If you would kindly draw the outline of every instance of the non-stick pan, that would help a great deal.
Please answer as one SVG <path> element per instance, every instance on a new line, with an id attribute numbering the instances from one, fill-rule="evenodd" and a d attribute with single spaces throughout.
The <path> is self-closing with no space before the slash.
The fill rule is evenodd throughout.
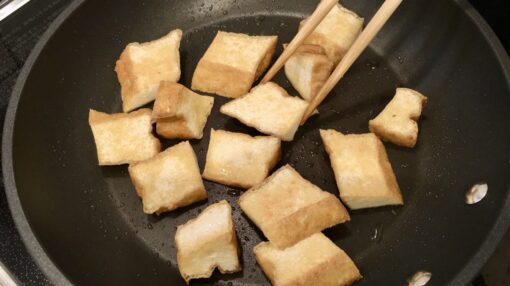
<path id="1" fill-rule="evenodd" d="M 3 167 L 8 200 L 18 228 L 31 254 L 54 284 L 109 285 L 184 285 L 178 272 L 174 236 L 176 227 L 194 217 L 209 204 L 225 198 L 233 205 L 235 223 L 242 251 L 243 271 L 229 275 L 214 274 L 212 278 L 195 281 L 191 284 L 242 285 L 269 285 L 255 261 L 251 248 L 265 238 L 240 210 L 236 199 L 244 191 L 205 181 L 209 200 L 158 216 L 145 214 L 128 176 L 126 166 L 98 167 L 92 134 L 87 121 L 89 107 L 111 113 L 121 111 L 120 91 L 114 70 L 115 61 L 127 43 L 151 40 L 162 36 L 172 29 L 181 28 L 184 32 L 181 48 L 182 83 L 189 86 L 195 66 L 218 30 L 279 36 L 279 48 L 293 37 L 301 19 L 313 11 L 318 1 L 288 0 L 86 1 L 78 0 L 58 18 L 33 51 L 20 76 L 8 109 L 3 138 Z M 381 111 L 399 85 L 416 89 L 430 98 L 421 120 L 418 144 L 414 149 L 385 145 L 405 199 L 405 206 L 352 211 L 351 222 L 324 231 L 327 235 L 353 258 L 365 277 L 356 285 L 404 285 L 408 277 L 421 269 L 432 273 L 431 285 L 461 285 L 472 279 L 494 249 L 510 221 L 509 185 L 510 181 L 510 70 L 508 57 L 487 25 L 465 0 L 413 0 L 405 1 L 313 117 L 297 133 L 294 141 L 284 144 L 281 164 L 291 164 L 306 178 L 328 192 L 338 193 L 330 164 L 319 137 L 318 128 L 331 128 L 348 133 L 368 132 L 367 122 Z M 191 141 L 203 169 L 211 128 L 258 134 L 253 130 L 219 113 L 219 108 L 227 99 L 216 95 L 214 108 L 206 126 L 204 139 Z M 345 0 L 343 4 L 369 20 L 383 1 Z M 488 196 L 478 204 L 466 205 L 464 196 L 469 187 L 478 182 L 488 182 Z M 275 80 L 292 94 L 297 94 L 281 74 Z M 178 142 L 165 140 L 165 148 Z"/>

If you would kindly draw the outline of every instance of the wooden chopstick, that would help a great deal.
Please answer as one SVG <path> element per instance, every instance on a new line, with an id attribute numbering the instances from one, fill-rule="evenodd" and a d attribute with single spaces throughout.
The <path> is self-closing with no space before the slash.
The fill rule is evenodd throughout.
<path id="1" fill-rule="evenodd" d="M 355 61 L 379 31 L 403 0 L 386 0 L 382 5 L 362 32 L 354 42 L 318 93 L 309 104 L 302 118 L 301 124 L 305 123 L 312 113 L 317 107 L 326 97 L 329 93 L 340 80 Z"/>
<path id="2" fill-rule="evenodd" d="M 322 0 L 317 7 L 310 17 L 307 19 L 305 23 L 292 40 L 284 50 L 280 56 L 266 74 L 261 81 L 261 83 L 265 83 L 271 80 L 282 67 L 288 59 L 304 41 L 314 30 L 319 24 L 326 16 L 336 4 L 337 4 L 338 0 Z"/>

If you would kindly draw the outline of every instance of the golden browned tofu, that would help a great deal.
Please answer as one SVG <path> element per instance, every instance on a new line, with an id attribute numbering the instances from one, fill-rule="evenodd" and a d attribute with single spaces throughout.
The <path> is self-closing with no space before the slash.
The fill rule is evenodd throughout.
<path id="1" fill-rule="evenodd" d="M 192 81 L 192 89 L 224 96 L 234 98 L 241 96 L 247 93 L 252 86 L 254 81 L 266 70 L 269 65 L 277 43 L 277 36 L 252 36 L 244 34 L 219 31 L 213 41 L 204 55 L 200 60 L 195 70 Z"/>
<path id="2" fill-rule="evenodd" d="M 417 122 L 421 114 L 423 108 L 427 101 L 427 98 L 418 92 L 407 88 L 397 88 L 396 93 L 394 97 L 377 117 L 369 121 L 369 130 L 384 140 L 386 140 L 398 145 L 411 148 L 414 147 L 417 141 L 418 133 L 418 124 Z"/>
<path id="3" fill-rule="evenodd" d="M 220 112 L 237 119 L 246 125 L 255 128 L 263 133 L 277 137 L 284 141 L 292 141 L 308 104 L 307 102 L 296 97 L 289 96 L 285 90 L 275 83 L 269 82 L 255 87 L 246 95 L 231 101 L 221 106 Z"/>
<path id="4" fill-rule="evenodd" d="M 296 51 L 287 61 L 284 68 L 286 76 L 292 85 L 305 100 L 309 101 L 314 98 L 330 75 L 333 69 L 334 64 L 326 55 L 322 47 L 314 45 L 302 45 Z"/>
<path id="5" fill-rule="evenodd" d="M 332 8 L 332 9 L 305 41 L 304 44 L 309 44 L 318 45 L 324 48 L 327 55 L 334 64 L 337 65 L 358 36 L 362 30 L 364 20 L 355 13 L 338 4 Z"/>
<path id="6" fill-rule="evenodd" d="M 316 233 L 290 247 L 284 249 L 280 249 L 270 242 L 263 242 L 254 247 L 255 256 L 257 261 L 274 286 L 308 286 L 312 285 L 331 286 L 338 286 L 349 285 L 362 278 L 361 274 L 354 263 L 344 251 L 337 246 L 322 233 Z"/>
<path id="7" fill-rule="evenodd" d="M 240 207 L 261 230 L 271 243 L 280 248 L 288 247 L 313 234 L 335 225 L 350 220 L 349 214 L 336 196 L 322 190 L 305 179 L 290 166 L 286 165 L 278 170 L 260 184 L 247 191 L 240 197 L 239 202 Z"/>
<path id="8" fill-rule="evenodd" d="M 254 137 L 244 134 L 212 129 L 210 139 L 203 176 L 206 179 L 227 185 L 249 188 L 263 181 L 268 175 L 270 171 L 276 164 L 280 157 L 280 150 L 281 142 L 278 138 L 271 136 L 258 136 Z"/>
<path id="9" fill-rule="evenodd" d="M 193 203 L 207 198 L 207 196 L 200 173 L 198 163 L 194 151 L 187 140 L 171 147 L 162 152 L 156 156 L 141 162 L 130 164 L 128 170 L 132 181 L 138 194 L 142 199 L 144 212 L 148 214 L 154 213 L 159 214 L 166 211 L 170 211 Z"/>
<path id="10" fill-rule="evenodd" d="M 96 146 L 99 165 L 115 165 L 126 164 L 147 159 L 155 155 L 160 152 L 161 146 L 159 140 L 152 135 L 151 113 L 151 109 L 141 109 L 137 111 L 129 113 L 107 114 L 90 109 L 89 114 L 89 124 L 92 130 Z"/>
<path id="11" fill-rule="evenodd" d="M 153 120 L 157 121 L 156 127 L 157 133 L 163 137 L 170 139 L 201 139 L 203 135 L 203 130 L 214 103 L 214 98 L 210 96 L 204 96 L 197 94 L 180 84 L 166 81 L 160 83 L 152 115 Z"/>
<path id="12" fill-rule="evenodd" d="M 387 156 L 384 146 L 380 140 L 372 133 L 362 134 L 355 134 L 345 135 L 334 130 L 319 130 L 326 150 L 329 155 L 342 201 L 351 209 L 356 209 L 376 207 L 388 205 L 403 205 L 403 199 L 390 163 Z"/>
<path id="13" fill-rule="evenodd" d="M 187 284 L 192 279 L 210 277 L 215 268 L 219 269 L 221 273 L 231 273 L 241 271 L 241 265 L 239 259 L 239 253 L 234 224 L 232 219 L 231 208 L 227 201 L 224 200 L 209 206 L 200 213 L 198 217 L 187 222 L 186 224 L 178 226 L 175 238 L 178 265 L 181 276 L 185 279 Z"/>
<path id="14" fill-rule="evenodd" d="M 169 81 L 176 82 L 179 80 L 181 72 L 180 67 L 180 59 L 179 50 L 182 33 L 181 29 L 176 29 L 160 39 L 144 43 L 131 43 L 127 45 L 116 64 L 115 68 L 121 88 L 121 93 L 123 104 L 123 111 L 128 112 L 149 103 L 155 99 L 160 81 Z"/>

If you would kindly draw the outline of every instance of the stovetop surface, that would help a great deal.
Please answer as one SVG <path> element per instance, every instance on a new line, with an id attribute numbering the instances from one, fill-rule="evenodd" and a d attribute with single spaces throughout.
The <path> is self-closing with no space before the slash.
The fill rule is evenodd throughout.
<path id="1" fill-rule="evenodd" d="M 73 0 L 32 0 L 14 14 L 0 23 L 0 126 L 3 126 L 4 118 L 8 102 L 17 77 L 30 52 L 42 34 L 63 9 L 65 9 Z M 0 175 L 0 260 L 14 275 L 23 285 L 49 285 L 48 281 L 31 258 L 26 250 L 16 229 L 9 210 L 4 190 L 3 177 Z M 489 286 L 510 285 L 510 230 L 482 271 L 472 283 L 473 286 Z M 510 48 L 510 9 L 505 0 L 469 0 L 492 27 L 510 54 Z"/>

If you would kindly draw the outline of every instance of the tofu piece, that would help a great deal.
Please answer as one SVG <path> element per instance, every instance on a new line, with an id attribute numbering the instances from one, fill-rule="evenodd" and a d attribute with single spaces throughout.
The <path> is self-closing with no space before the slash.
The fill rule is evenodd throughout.
<path id="1" fill-rule="evenodd" d="M 278 248 L 286 248 L 311 235 L 322 230 L 344 222 L 350 220 L 348 212 L 337 197 L 321 189 L 305 179 L 290 166 L 286 165 L 275 172 L 260 184 L 252 188 L 243 194 L 239 200 L 240 207 L 247 215 L 262 231 L 268 240 Z"/>
<path id="2" fill-rule="evenodd" d="M 406 88 L 397 88 L 396 93 L 394 97 L 377 117 L 369 121 L 369 130 L 384 140 L 389 141 L 397 145 L 411 148 L 414 147 L 417 141 L 418 133 L 418 121 L 423 108 L 427 101 L 427 98 L 420 93 L 414 90 Z"/>
<path id="3" fill-rule="evenodd" d="M 228 97 L 236 98 L 249 92 L 255 80 L 259 78 L 269 65 L 277 43 L 277 36 L 252 36 L 244 34 L 219 31 L 206 52 L 199 62 L 194 72 L 192 80 L 192 89 Z"/>
<path id="4" fill-rule="evenodd" d="M 310 285 L 333 286 L 338 286 L 349 285 L 362 278 L 361 274 L 354 263 L 346 253 L 336 245 L 322 233 L 316 233 L 288 248 L 284 249 L 280 249 L 270 242 L 262 242 L 254 247 L 254 253 L 257 261 L 274 286 L 306 286 Z"/>
<path id="5" fill-rule="evenodd" d="M 223 200 L 209 206 L 200 213 L 197 218 L 190 220 L 183 225 L 178 226 L 175 237 L 175 241 L 177 252 L 177 260 L 180 273 L 187 283 L 192 279 L 210 277 L 215 268 L 218 268 L 221 273 L 232 273 L 241 271 L 241 265 L 239 259 L 239 251 L 234 224 L 232 218 L 231 207 L 227 201 Z"/>
<path id="6" fill-rule="evenodd" d="M 160 141 L 152 135 L 151 113 L 151 109 L 142 109 L 128 114 L 124 113 L 109 114 L 89 109 L 89 123 L 94 137 L 97 153 L 99 165 L 117 165 L 126 164 L 147 159 L 159 153 L 161 149 Z"/>
<path id="7" fill-rule="evenodd" d="M 128 170 L 132 181 L 138 194 L 142 198 L 143 204 L 143 211 L 148 214 L 158 214 L 191 204 L 198 201 L 206 199 L 207 195 L 201 176 L 196 156 L 189 142 L 185 141 L 171 147 L 152 158 L 136 163 L 130 164 Z"/>
<path id="8" fill-rule="evenodd" d="M 286 76 L 292 85 L 306 101 L 311 101 L 319 91 L 329 77 L 334 67 L 334 63 L 327 57 L 322 47 L 314 45 L 301 45 L 296 52 L 286 61 L 284 68 Z"/>
<path id="9" fill-rule="evenodd" d="M 164 37 L 150 42 L 141 43 L 134 42 L 127 45 L 117 62 L 115 68 L 121 88 L 121 93 L 123 105 L 123 111 L 128 112 L 149 103 L 155 99 L 160 81 L 168 81 L 177 82 L 181 75 L 179 50 L 182 33 L 181 29 L 177 29 L 172 31 Z"/>
<path id="10" fill-rule="evenodd" d="M 287 92 L 274 82 L 269 82 L 255 87 L 246 95 L 231 101 L 221 106 L 220 112 L 237 119 L 245 125 L 255 128 L 263 133 L 277 137 L 284 141 L 292 141 L 308 104 L 307 102 L 296 97 L 289 96 Z"/>
<path id="11" fill-rule="evenodd" d="M 356 209 L 378 207 L 388 205 L 403 205 L 403 199 L 397 182 L 383 144 L 373 133 L 345 135 L 334 130 L 320 130 L 320 134 L 326 150 L 329 155 L 342 201 L 351 209 Z"/>
<path id="12" fill-rule="evenodd" d="M 311 34 L 307 38 L 303 43 L 306 44 L 318 45 L 324 48 L 327 55 L 334 64 L 336 66 L 340 61 L 362 30 L 364 19 L 360 17 L 355 13 L 345 8 L 337 3 Z M 300 28 L 304 23 L 302 21 Z"/>
<path id="13" fill-rule="evenodd" d="M 281 150 L 281 142 L 278 138 L 271 136 L 258 136 L 254 137 L 244 134 L 212 129 L 206 159 L 205 168 L 203 174 L 203 178 L 226 185 L 235 186 L 243 188 L 250 188 L 264 180 L 280 158 Z"/>
<path id="14" fill-rule="evenodd" d="M 203 129 L 211 112 L 214 102 L 214 98 L 210 96 L 203 96 L 193 92 L 182 85 L 174 82 L 165 81 L 160 84 L 153 110 L 152 117 L 157 122 L 156 127 L 157 133 L 165 138 L 172 139 L 178 138 L 181 139 L 201 139 L 203 135 Z"/>

